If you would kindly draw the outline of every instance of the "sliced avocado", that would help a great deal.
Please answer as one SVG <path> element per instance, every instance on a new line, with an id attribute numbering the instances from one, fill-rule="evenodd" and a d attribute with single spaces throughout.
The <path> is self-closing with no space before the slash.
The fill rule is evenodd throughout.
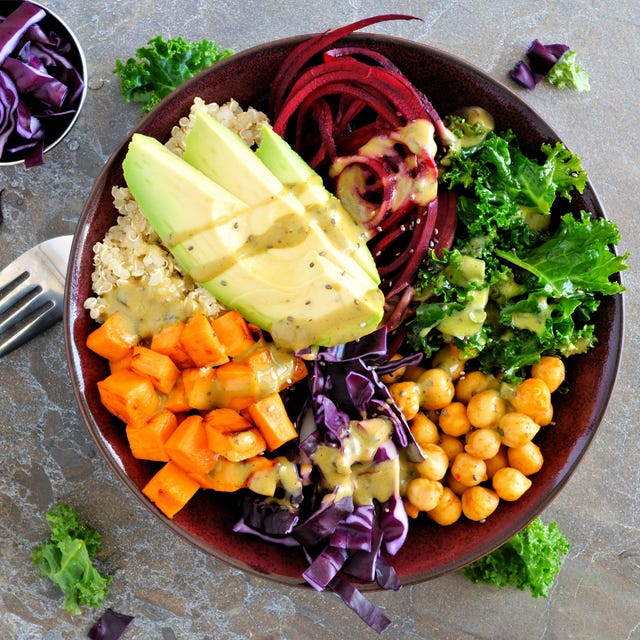
<path id="1" fill-rule="evenodd" d="M 304 206 L 289 189 L 285 189 L 282 183 L 256 156 L 246 143 L 234 132 L 210 115 L 203 111 L 197 111 L 193 125 L 185 139 L 184 160 L 201 171 L 212 180 L 249 205 L 259 205 L 272 198 L 281 200 L 283 206 L 288 206 L 299 213 L 303 213 Z"/>
<path id="2" fill-rule="evenodd" d="M 125 174 L 130 190 L 151 222 L 183 268 L 227 306 L 236 309 L 271 334 L 279 345 L 295 350 L 314 345 L 334 345 L 360 338 L 377 327 L 383 316 L 384 297 L 374 280 L 354 258 L 359 252 L 345 251 L 332 242 L 334 238 L 304 206 L 291 206 L 276 195 L 252 205 L 247 204 L 159 143 L 152 143 L 143 136 L 135 136 L 124 162 Z M 240 184 L 252 183 L 253 174 L 239 162 Z M 218 162 L 225 162 L 225 154 L 217 154 Z"/>
<path id="3" fill-rule="evenodd" d="M 234 218 L 238 211 L 247 208 L 245 203 L 209 179 L 192 166 L 186 163 L 155 139 L 141 134 L 134 134 L 123 162 L 123 170 L 126 183 L 142 211 L 162 240 L 169 247 L 187 239 L 192 235 L 215 224 Z"/>
<path id="4" fill-rule="evenodd" d="M 264 124 L 260 127 L 262 137 L 255 154 L 276 177 L 286 186 L 292 188 L 295 195 L 307 209 L 308 213 L 317 219 L 327 234 L 331 235 L 333 243 L 352 253 L 354 258 L 376 283 L 381 282 L 373 257 L 366 246 L 367 233 L 362 224 L 355 220 L 334 195 L 325 188 L 322 179 L 282 137 L 275 133 L 270 126 Z"/>

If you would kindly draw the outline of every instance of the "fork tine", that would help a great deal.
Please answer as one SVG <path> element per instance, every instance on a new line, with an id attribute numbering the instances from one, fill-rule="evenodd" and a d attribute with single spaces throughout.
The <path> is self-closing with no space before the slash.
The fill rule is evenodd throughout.
<path id="1" fill-rule="evenodd" d="M 0 339 L 2 334 L 30 315 L 36 312 L 39 308 L 44 306 L 51 302 L 50 298 L 44 296 L 41 287 L 32 287 L 23 291 L 23 296 L 15 301 L 12 306 L 6 307 L 10 313 L 4 317 L 0 317 Z M 0 311 L 3 311 L 1 304 Z"/>
<path id="2" fill-rule="evenodd" d="M 28 273 L 25 272 L 0 289 L 0 314 L 5 312 L 22 300 L 27 297 L 38 288 L 37 284 L 33 282 Z"/>
<path id="3" fill-rule="evenodd" d="M 43 310 L 40 314 L 33 317 L 29 322 L 24 324 L 16 331 L 11 334 L 5 339 L 3 335 L 0 335 L 0 358 L 12 351 L 43 331 L 59 321 L 62 316 L 62 306 L 56 303 L 52 306 L 43 305 Z"/>

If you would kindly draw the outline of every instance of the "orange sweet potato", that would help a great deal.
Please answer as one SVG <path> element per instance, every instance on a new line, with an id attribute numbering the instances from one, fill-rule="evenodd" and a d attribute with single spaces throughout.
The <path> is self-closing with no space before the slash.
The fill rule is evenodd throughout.
<path id="1" fill-rule="evenodd" d="M 255 344 L 255 339 L 248 324 L 239 312 L 235 310 L 231 310 L 213 319 L 211 323 L 215 333 L 218 337 L 226 352 L 230 357 L 235 358 L 241 355 L 251 348 Z"/>
<path id="2" fill-rule="evenodd" d="M 249 486 L 252 477 L 257 477 L 258 474 L 271 474 L 276 482 L 276 476 L 272 472 L 276 462 L 259 455 L 242 461 L 231 461 L 221 456 L 209 474 L 203 475 L 191 475 L 199 483 L 202 488 L 225 492 L 233 492 Z M 262 482 L 260 487 L 266 487 L 268 482 Z"/>
<path id="3" fill-rule="evenodd" d="M 171 390 L 166 396 L 163 401 L 163 407 L 175 413 L 188 412 L 192 407 L 189 405 L 185 388 L 184 380 L 181 372 Z"/>
<path id="4" fill-rule="evenodd" d="M 253 425 L 249 420 L 244 417 L 237 411 L 230 408 L 217 408 L 207 412 L 204 416 L 204 422 L 206 427 L 208 425 L 223 433 L 243 431 L 252 427 Z"/>
<path id="5" fill-rule="evenodd" d="M 176 415 L 167 409 L 161 409 L 144 423 L 140 425 L 129 424 L 126 428 L 126 433 L 133 456 L 140 459 L 167 462 L 169 458 L 164 446 L 166 442 L 176 429 L 178 425 Z"/>
<path id="6" fill-rule="evenodd" d="M 138 424 L 144 422 L 156 412 L 159 404 L 158 395 L 149 378 L 126 369 L 116 371 L 97 383 L 99 394 L 102 402 L 106 409 L 127 424 Z"/>
<path id="7" fill-rule="evenodd" d="M 216 379 L 217 371 L 215 367 L 209 366 L 200 368 L 184 369 L 182 372 L 182 378 L 188 404 L 191 408 L 204 411 L 209 410 L 215 407 L 217 399 L 216 386 Z"/>
<path id="8" fill-rule="evenodd" d="M 86 342 L 86 346 L 94 352 L 110 361 L 115 360 L 119 360 L 127 355 L 130 350 L 138 341 L 138 337 L 135 333 L 129 326 L 125 318 L 118 311 L 110 316 L 98 327 L 91 332 L 87 337 Z"/>
<path id="9" fill-rule="evenodd" d="M 296 438 L 298 435 L 294 425 L 288 415 L 280 394 L 276 392 L 268 395 L 248 407 L 247 412 L 251 419 L 261 432 L 267 444 L 269 450 L 273 451 L 285 443 Z"/>
<path id="10" fill-rule="evenodd" d="M 187 321 L 183 329 L 180 340 L 183 348 L 191 358 L 197 367 L 208 366 L 206 365 L 216 366 L 224 363 L 229 360 L 229 356 L 225 353 L 224 348 L 206 315 L 202 313 L 196 313 Z"/>
<path id="11" fill-rule="evenodd" d="M 205 422 L 207 440 L 209 448 L 227 459 L 235 462 L 247 459 L 260 454 L 264 452 L 267 446 L 264 438 L 258 429 L 254 427 L 235 432 L 223 432 Z"/>
<path id="12" fill-rule="evenodd" d="M 160 469 L 142 489 L 143 494 L 149 498 L 168 518 L 172 519 L 178 511 L 184 507 L 201 486 L 178 465 L 172 460 L 163 465 Z"/>
<path id="13" fill-rule="evenodd" d="M 180 371 L 169 356 L 150 349 L 143 346 L 138 345 L 133 348 L 131 363 L 131 369 L 135 372 L 148 377 L 152 382 L 154 386 L 160 393 L 167 394 L 171 391 L 177 379 L 180 375 Z"/>
<path id="14" fill-rule="evenodd" d="M 207 474 L 215 465 L 217 457 L 216 453 L 209 448 L 207 436 L 202 417 L 195 414 L 187 417 L 180 423 L 164 445 L 169 458 L 187 472 Z"/>
<path id="15" fill-rule="evenodd" d="M 185 322 L 181 321 L 166 325 L 157 333 L 152 336 L 150 348 L 159 353 L 169 356 L 179 369 L 194 367 L 195 364 L 182 345 L 181 338 Z"/>

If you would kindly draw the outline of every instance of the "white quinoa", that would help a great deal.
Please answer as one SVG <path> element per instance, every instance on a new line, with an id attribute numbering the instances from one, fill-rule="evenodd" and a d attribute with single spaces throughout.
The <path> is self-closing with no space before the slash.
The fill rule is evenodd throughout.
<path id="1" fill-rule="evenodd" d="M 111 303 L 115 289 L 122 286 L 134 284 L 152 291 L 152 296 L 169 304 L 173 302 L 183 305 L 186 315 L 201 311 L 213 316 L 219 314 L 223 307 L 214 297 L 183 272 L 171 254 L 161 243 L 159 238 L 144 215 L 127 187 L 118 187 L 112 189 L 114 205 L 119 214 L 115 225 L 110 228 L 102 241 L 94 245 L 92 288 L 94 295 L 86 300 L 84 306 L 95 321 L 102 322 L 116 310 Z M 180 157 L 184 149 L 184 139 L 192 125 L 197 110 L 204 110 L 234 131 L 251 147 L 260 141 L 259 127 L 261 123 L 268 122 L 266 115 L 252 108 L 243 110 L 234 99 L 224 104 L 206 103 L 197 96 L 192 105 L 189 114 L 181 118 L 173 130 L 166 146 Z"/>

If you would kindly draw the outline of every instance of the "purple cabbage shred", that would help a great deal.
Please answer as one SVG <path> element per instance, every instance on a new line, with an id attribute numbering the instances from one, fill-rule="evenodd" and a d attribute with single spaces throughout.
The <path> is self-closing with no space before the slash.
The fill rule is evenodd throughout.
<path id="1" fill-rule="evenodd" d="M 234 530 L 287 546 L 300 546 L 308 563 L 302 577 L 316 590 L 331 589 L 374 630 L 382 632 L 391 622 L 379 609 L 369 602 L 349 579 L 362 582 L 376 582 L 382 589 L 401 589 L 401 582 L 387 558 L 397 554 L 406 540 L 409 524 L 403 501 L 397 491 L 384 503 L 374 500 L 369 504 L 354 504 L 352 496 L 341 497 L 339 485 L 331 493 L 321 489 L 317 470 L 300 472 L 302 486 L 301 495 L 288 502 L 248 494 L 243 497 L 242 515 Z M 387 387 L 380 378 L 400 367 L 418 364 L 422 358 L 420 354 L 392 361 L 388 358 L 386 329 L 381 329 L 362 339 L 335 347 L 323 348 L 316 354 L 308 381 L 310 391 L 308 405 L 298 420 L 300 439 L 297 462 L 301 470 L 312 466 L 314 453 L 321 444 L 340 447 L 355 423 L 374 418 L 386 418 L 392 425 L 392 437 L 381 444 L 374 454 L 373 464 L 399 460 L 399 449 L 403 448 L 409 459 L 422 460 L 422 455 L 405 419 L 391 399 Z"/>
<path id="2" fill-rule="evenodd" d="M 120 640 L 124 633 L 127 627 L 135 617 L 119 613 L 109 607 L 91 628 L 88 633 L 88 637 L 92 640 Z"/>
<path id="3" fill-rule="evenodd" d="M 76 113 L 84 88 L 84 81 L 80 72 L 70 60 L 71 44 L 54 32 L 46 34 L 40 23 L 47 15 L 43 9 L 29 2 L 24 2 L 6 17 L 0 17 L 0 158 L 4 160 L 14 160 L 24 156 L 26 168 L 44 164 L 44 152 L 48 131 L 52 130 L 51 139 L 55 139 L 69 117 Z"/>

